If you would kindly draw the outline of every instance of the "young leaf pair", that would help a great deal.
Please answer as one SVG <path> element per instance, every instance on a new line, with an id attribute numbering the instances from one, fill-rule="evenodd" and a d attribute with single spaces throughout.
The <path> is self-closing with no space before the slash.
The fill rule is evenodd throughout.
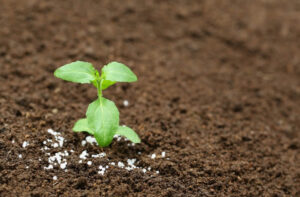
<path id="1" fill-rule="evenodd" d="M 117 82 L 134 82 L 138 80 L 136 76 L 126 65 L 116 62 L 112 62 L 104 66 L 101 70 L 101 74 L 95 69 L 91 63 L 80 61 L 76 61 L 58 68 L 54 73 L 55 76 L 64 80 L 79 83 L 91 83 L 97 88 L 98 94 L 98 98 L 89 105 L 86 114 L 86 118 L 78 120 L 73 127 L 73 131 L 78 132 L 86 131 L 95 137 L 97 142 L 100 147 L 106 147 L 112 142 L 114 135 L 120 135 L 125 137 L 134 143 L 140 143 L 140 139 L 136 133 L 131 128 L 124 126 L 119 126 L 119 112 L 115 104 L 111 101 L 103 97 L 102 90 L 104 90 Z"/>

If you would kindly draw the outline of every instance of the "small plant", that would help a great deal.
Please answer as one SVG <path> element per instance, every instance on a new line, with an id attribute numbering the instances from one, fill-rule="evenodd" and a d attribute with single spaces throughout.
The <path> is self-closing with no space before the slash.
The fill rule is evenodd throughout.
<path id="1" fill-rule="evenodd" d="M 136 76 L 126 65 L 116 62 L 112 62 L 104 66 L 101 70 L 101 76 L 91 63 L 80 61 L 76 61 L 58 68 L 54 73 L 55 76 L 64 80 L 79 83 L 91 83 L 97 88 L 98 94 L 98 98 L 89 105 L 86 114 L 86 118 L 78 120 L 73 127 L 73 132 L 81 132 L 85 131 L 95 136 L 97 142 L 100 147 L 106 147 L 112 142 L 114 135 L 120 135 L 125 137 L 134 143 L 140 143 L 140 139 L 136 133 L 129 127 L 119 125 L 119 112 L 115 104 L 111 101 L 103 97 L 102 90 L 104 90 L 117 82 L 134 82 L 138 80 Z"/>

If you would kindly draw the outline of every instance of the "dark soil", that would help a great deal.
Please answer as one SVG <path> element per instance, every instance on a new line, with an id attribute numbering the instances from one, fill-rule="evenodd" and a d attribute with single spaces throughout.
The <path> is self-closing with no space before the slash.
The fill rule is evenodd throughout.
<path id="1" fill-rule="evenodd" d="M 299 0 L 272 0 L 268 1 L 250 0 L 219 1 L 215 0 L 200 1 L 168 0 L 127 1 L 65 0 L 42 1 L 34 0 L 0 0 L 0 192 L 0 196 L 194 196 L 300 196 L 300 5 Z M 110 61 L 115 60 L 127 64 L 139 77 L 138 83 L 114 85 L 103 94 L 119 106 L 121 123 L 132 127 L 141 137 L 143 143 L 128 147 L 128 142 L 115 140 L 110 147 L 103 149 L 90 145 L 82 146 L 81 141 L 88 135 L 84 133 L 73 133 L 71 129 L 76 120 L 83 117 L 88 104 L 96 98 L 96 90 L 91 86 L 65 82 L 52 76 L 57 67 L 75 60 L 90 61 L 99 68 Z M 46 131 L 50 128 L 60 133 L 66 140 L 63 147 L 51 148 L 50 153 L 72 149 L 75 151 L 68 158 L 67 173 L 57 166 L 52 170 L 43 169 L 48 165 L 48 157 L 42 150 L 44 140 L 53 137 Z M 130 171 L 111 165 L 104 175 L 97 174 L 99 165 L 121 161 L 125 163 L 128 158 L 136 158 L 140 168 L 151 166 L 152 170 L 144 173 L 139 169 Z M 104 152 L 108 155 L 104 158 L 92 158 L 93 165 L 89 166 L 84 162 L 80 164 L 78 155 L 84 150 L 94 154 Z M 127 107 L 122 106 L 124 99 L 131 104 Z M 22 148 L 23 141 L 29 142 L 29 146 Z M 166 152 L 165 159 L 160 156 L 162 151 Z M 153 159 L 148 156 L 155 153 L 157 157 Z"/>

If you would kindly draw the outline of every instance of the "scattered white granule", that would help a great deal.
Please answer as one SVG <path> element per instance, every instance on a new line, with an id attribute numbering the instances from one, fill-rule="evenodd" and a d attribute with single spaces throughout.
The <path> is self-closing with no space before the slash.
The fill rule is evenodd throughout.
<path id="1" fill-rule="evenodd" d="M 64 142 L 64 139 L 61 135 L 60 137 L 60 133 L 56 132 L 51 129 L 48 129 L 48 133 L 49 133 L 55 137 L 55 139 L 58 143 L 60 147 L 62 147 Z M 51 141 L 49 140 L 46 141 L 52 142 L 52 139 Z M 58 145 L 53 145 L 52 143 L 52 146 L 56 146 Z"/>
<path id="2" fill-rule="evenodd" d="M 59 143 L 60 147 L 62 147 L 64 142 L 64 138 L 60 136 L 59 135 L 56 139 Z"/>
<path id="3" fill-rule="evenodd" d="M 53 176 L 53 180 L 56 181 L 57 180 L 57 176 Z"/>
<path id="4" fill-rule="evenodd" d="M 150 171 L 151 171 L 151 167 L 148 167 L 147 170 Z"/>
<path id="5" fill-rule="evenodd" d="M 118 167 L 123 168 L 124 168 L 125 164 L 124 166 L 124 163 L 119 161 L 118 163 Z"/>
<path id="6" fill-rule="evenodd" d="M 129 106 L 129 104 L 128 100 L 124 100 L 123 103 L 123 104 L 125 107 Z"/>
<path id="7" fill-rule="evenodd" d="M 156 171 L 156 174 L 159 174 L 159 171 Z"/>
<path id="8" fill-rule="evenodd" d="M 48 150 L 50 149 L 46 146 L 45 145 L 44 150 Z"/>
<path id="9" fill-rule="evenodd" d="M 133 170 L 133 169 L 137 168 L 134 164 L 136 161 L 136 159 L 127 159 L 127 163 L 128 165 L 125 169 L 129 171 Z"/>
<path id="10" fill-rule="evenodd" d="M 37 160 L 42 161 L 42 159 L 40 158 Z"/>
<path id="11" fill-rule="evenodd" d="M 79 158 L 80 156 L 80 160 L 81 159 L 85 160 L 89 154 L 88 154 L 86 150 L 85 150 L 80 154 Z"/>
<path id="12" fill-rule="evenodd" d="M 161 156 L 163 159 L 166 155 L 166 153 L 164 152 L 163 153 L 162 151 Z"/>
<path id="13" fill-rule="evenodd" d="M 69 152 L 68 154 L 67 150 L 65 150 L 64 153 L 65 156 L 69 156 Z"/>
<path id="14" fill-rule="evenodd" d="M 28 167 L 30 166 L 26 166 L 26 169 L 30 168 Z"/>
<path id="15" fill-rule="evenodd" d="M 30 144 L 28 142 L 24 141 L 22 145 L 23 148 L 25 148 Z"/>
<path id="16" fill-rule="evenodd" d="M 52 147 L 57 148 L 59 146 L 58 143 L 55 143 L 51 145 Z"/>
<path id="17" fill-rule="evenodd" d="M 15 140 L 12 140 L 13 145 L 15 142 Z"/>
<path id="18" fill-rule="evenodd" d="M 136 159 L 127 159 L 127 162 L 129 166 L 134 166 L 134 164 L 136 161 Z"/>
<path id="19" fill-rule="evenodd" d="M 93 143 L 97 144 L 97 142 L 95 138 L 91 136 L 87 136 L 85 140 L 92 145 L 93 145 Z"/>
<path id="20" fill-rule="evenodd" d="M 114 135 L 114 138 L 118 139 L 116 140 L 119 141 L 123 138 L 119 135 Z"/>
<path id="21" fill-rule="evenodd" d="M 45 141 L 43 141 L 43 144 L 46 145 L 48 143 Z"/>
<path id="22" fill-rule="evenodd" d="M 59 135 L 59 133 L 54 131 L 55 130 L 49 129 L 48 128 L 47 132 L 50 133 L 50 134 L 55 136 Z"/>
<path id="23" fill-rule="evenodd" d="M 22 154 L 19 154 L 18 157 L 19 158 L 21 159 L 22 158 Z"/>
<path id="24" fill-rule="evenodd" d="M 75 151 L 71 149 L 70 152 L 73 153 Z"/>
<path id="25" fill-rule="evenodd" d="M 81 143 L 82 146 L 85 146 L 86 144 L 86 140 L 83 140 Z"/>
<path id="26" fill-rule="evenodd" d="M 101 165 L 100 164 L 98 174 L 104 175 L 106 168 Z"/>
<path id="27" fill-rule="evenodd" d="M 67 165 L 67 162 L 63 163 L 61 163 L 60 166 L 61 169 L 65 169 Z"/>
<path id="28" fill-rule="evenodd" d="M 139 155 L 141 155 L 141 152 L 138 152 Z"/>
<path id="29" fill-rule="evenodd" d="M 59 165 L 61 169 L 65 169 L 67 165 L 67 160 L 64 158 L 63 157 L 69 156 L 69 154 L 66 150 L 63 152 L 58 152 L 48 158 L 48 163 L 51 164 L 56 165 L 54 166 Z M 48 155 L 50 155 L 50 153 L 45 153 Z"/>
<path id="30" fill-rule="evenodd" d="M 44 167 L 44 169 L 48 170 L 53 169 L 53 165 L 51 163 L 48 167 Z"/>
<path id="31" fill-rule="evenodd" d="M 106 156 L 106 153 L 104 152 L 97 154 L 91 156 L 94 158 L 102 158 Z"/>
<path id="32" fill-rule="evenodd" d="M 142 169 L 142 170 L 145 174 L 147 170 L 146 169 Z"/>
<path id="33" fill-rule="evenodd" d="M 156 158 L 156 154 L 154 152 L 151 156 L 151 159 L 155 159 Z"/>
<path id="34" fill-rule="evenodd" d="M 92 161 L 89 161 L 88 160 L 87 165 L 91 166 L 89 165 L 92 165 Z"/>
<path id="35" fill-rule="evenodd" d="M 82 160 L 79 160 L 79 163 L 82 163 Z"/>
<path id="36" fill-rule="evenodd" d="M 112 162 L 109 164 L 115 166 L 115 162 Z"/>

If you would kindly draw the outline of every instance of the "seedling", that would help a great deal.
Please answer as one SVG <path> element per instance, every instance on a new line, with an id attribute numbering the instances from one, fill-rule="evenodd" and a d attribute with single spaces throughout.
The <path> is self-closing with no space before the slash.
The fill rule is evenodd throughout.
<path id="1" fill-rule="evenodd" d="M 112 142 L 114 135 L 119 135 L 125 137 L 134 143 L 140 143 L 140 139 L 136 133 L 129 127 L 119 125 L 119 112 L 114 102 L 103 97 L 102 90 L 106 89 L 117 82 L 134 82 L 138 80 L 136 76 L 126 65 L 116 62 L 112 62 L 104 66 L 101 70 L 101 76 L 91 63 L 80 61 L 76 61 L 58 68 L 54 73 L 55 76 L 64 80 L 79 83 L 91 83 L 97 88 L 98 98 L 89 105 L 86 114 L 86 118 L 81 119 L 76 122 L 73 128 L 73 132 L 87 132 L 94 136 L 97 142 L 100 147 L 106 147 Z"/>

